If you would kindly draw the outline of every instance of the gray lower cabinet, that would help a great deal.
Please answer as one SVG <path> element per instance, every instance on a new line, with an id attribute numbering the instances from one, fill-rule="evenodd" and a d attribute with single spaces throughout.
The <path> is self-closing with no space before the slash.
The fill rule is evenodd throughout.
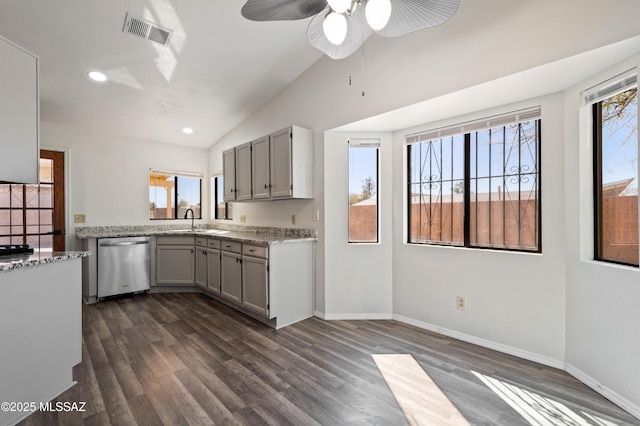
<path id="1" fill-rule="evenodd" d="M 194 237 L 190 236 L 158 236 L 156 239 L 156 285 L 175 286 L 180 286 L 193 285 L 195 281 L 195 258 Z"/>
<path id="2" fill-rule="evenodd" d="M 221 290 L 221 253 L 220 249 L 207 248 L 207 289 L 213 293 L 220 294 Z"/>
<path id="3" fill-rule="evenodd" d="M 195 261 L 195 284 L 204 289 L 208 288 L 207 287 L 207 281 L 208 277 L 207 270 L 208 257 L 207 246 L 207 238 L 196 238 Z"/>
<path id="4" fill-rule="evenodd" d="M 242 261 L 242 306 L 246 308 L 269 317 L 269 294 L 268 271 L 268 260 L 265 258 L 249 256 L 243 254 Z M 266 255 L 266 246 L 263 251 Z"/>
<path id="5" fill-rule="evenodd" d="M 242 257 L 241 250 L 242 244 L 237 242 L 223 242 L 221 249 L 221 296 L 235 303 L 242 304 Z"/>

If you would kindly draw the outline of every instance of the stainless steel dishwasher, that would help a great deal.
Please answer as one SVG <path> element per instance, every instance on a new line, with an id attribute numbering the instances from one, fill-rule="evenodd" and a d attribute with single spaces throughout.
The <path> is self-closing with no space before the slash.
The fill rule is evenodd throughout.
<path id="1" fill-rule="evenodd" d="M 99 300 L 109 296 L 144 291 L 148 291 L 150 287 L 150 237 L 141 237 L 103 238 L 98 240 L 97 277 L 97 296 Z"/>

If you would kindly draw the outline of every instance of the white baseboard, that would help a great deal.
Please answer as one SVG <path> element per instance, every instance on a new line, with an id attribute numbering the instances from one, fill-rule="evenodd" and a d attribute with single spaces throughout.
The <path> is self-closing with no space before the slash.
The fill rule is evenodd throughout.
<path id="1" fill-rule="evenodd" d="M 499 343 L 462 333 L 419 321 L 406 317 L 398 315 L 393 315 L 393 319 L 398 321 L 440 334 L 470 343 L 474 344 L 538 363 L 548 366 L 564 370 L 566 365 L 563 361 L 555 359 Z"/>
<path id="2" fill-rule="evenodd" d="M 567 363 L 566 366 L 565 371 L 603 396 L 612 402 L 628 412 L 636 418 L 640 419 L 640 407 L 634 404 L 614 391 L 603 385 L 595 379 L 580 370 L 572 365 Z"/>
<path id="3" fill-rule="evenodd" d="M 330 321 L 341 320 L 392 320 L 394 316 L 390 313 L 368 313 L 346 314 L 328 314 L 316 311 L 315 311 L 313 315 L 322 319 Z"/>

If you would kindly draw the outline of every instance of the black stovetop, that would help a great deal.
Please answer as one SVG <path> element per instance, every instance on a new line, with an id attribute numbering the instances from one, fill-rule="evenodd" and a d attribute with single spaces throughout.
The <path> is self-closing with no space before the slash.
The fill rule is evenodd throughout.
<path id="1" fill-rule="evenodd" d="M 13 244 L 15 245 L 0 245 L 0 256 L 16 254 L 30 254 L 35 251 L 27 245 L 19 245 Z"/>

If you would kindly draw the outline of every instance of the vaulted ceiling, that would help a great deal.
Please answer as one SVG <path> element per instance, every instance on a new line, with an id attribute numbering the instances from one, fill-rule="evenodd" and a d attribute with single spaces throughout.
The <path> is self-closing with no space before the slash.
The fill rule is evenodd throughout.
<path id="1" fill-rule="evenodd" d="M 243 0 L 199 0 L 181 1 L 159 0 L 54 0 L 0 0 L 0 35 L 40 57 L 41 121 L 91 129 L 106 133 L 192 146 L 208 147 L 241 122 L 321 57 L 321 53 L 310 46 L 305 37 L 307 21 L 283 22 L 250 22 L 240 15 Z M 123 26 L 127 12 L 149 20 L 174 32 L 167 46 L 124 33 Z M 86 73 L 92 70 L 102 71 L 110 79 L 101 85 L 89 80 Z M 194 128 L 194 134 L 184 135 L 181 130 L 185 127 Z"/>

